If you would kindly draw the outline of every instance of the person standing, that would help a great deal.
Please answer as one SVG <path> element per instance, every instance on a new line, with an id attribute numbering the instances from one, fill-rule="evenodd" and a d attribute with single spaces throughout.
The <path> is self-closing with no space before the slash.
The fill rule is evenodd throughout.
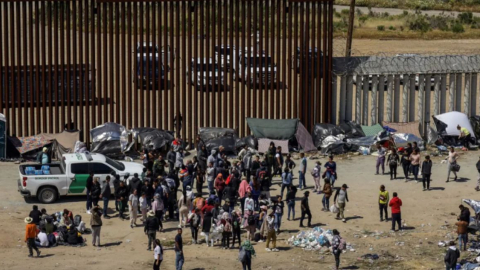
<path id="1" fill-rule="evenodd" d="M 397 192 L 393 192 L 393 198 L 390 200 L 389 205 L 391 207 L 392 219 L 392 231 L 395 231 L 395 223 L 397 223 L 400 231 L 402 229 L 401 222 L 401 212 L 402 200 L 399 198 L 398 197 Z"/>
<path id="2" fill-rule="evenodd" d="M 475 188 L 476 191 L 480 191 L 480 156 L 479 159 L 476 164 L 477 174 L 478 172 L 477 181 L 477 186 Z"/>
<path id="3" fill-rule="evenodd" d="M 386 153 L 385 148 L 384 148 L 378 143 L 377 142 L 378 158 L 377 156 L 376 167 L 376 173 L 374 174 L 378 175 L 379 173 L 379 169 L 381 165 L 382 168 L 382 174 L 384 174 L 385 168 L 385 157 Z"/>
<path id="4" fill-rule="evenodd" d="M 170 149 L 168 153 L 167 154 L 167 161 L 169 165 L 169 173 L 175 172 L 174 171 L 175 164 L 176 158 L 176 154 L 173 149 L 173 147 L 170 147 Z"/>
<path id="5" fill-rule="evenodd" d="M 33 205 L 32 210 L 29 214 L 29 217 L 32 218 L 34 224 L 37 226 L 41 223 L 40 222 L 42 216 L 42 212 L 39 210 L 37 205 Z"/>
<path id="6" fill-rule="evenodd" d="M 241 232 L 241 212 L 240 210 L 236 210 L 231 213 L 232 215 L 232 232 L 233 236 L 231 249 L 232 248 L 234 248 L 235 244 L 235 239 L 238 239 L 238 245 L 241 246 L 241 236 L 240 238 Z"/>
<path id="7" fill-rule="evenodd" d="M 457 125 L 457 130 L 459 130 L 460 134 L 459 133 L 459 138 L 462 142 L 463 143 L 463 147 L 462 150 L 464 151 L 468 151 L 469 149 L 469 143 L 471 140 L 471 135 L 468 129 L 459 125 Z"/>
<path id="8" fill-rule="evenodd" d="M 321 193 L 321 178 L 320 180 L 321 172 L 321 162 L 319 161 L 317 161 L 315 166 L 312 171 L 312 177 L 314 178 L 315 186 L 314 192 L 318 192 L 316 193 L 319 194 Z"/>
<path id="9" fill-rule="evenodd" d="M 465 251 L 468 240 L 467 239 L 468 231 L 468 227 L 469 223 L 468 222 L 463 220 L 460 220 L 455 223 L 455 224 L 457 227 L 457 229 L 459 248 L 461 250 L 463 244 L 463 251 Z"/>
<path id="10" fill-rule="evenodd" d="M 241 204 L 242 217 L 244 215 L 245 203 L 246 197 L 247 199 L 247 194 L 252 192 L 252 188 L 247 181 L 246 178 L 243 178 L 240 184 L 238 192 Z"/>
<path id="11" fill-rule="evenodd" d="M 98 205 L 98 201 L 99 201 L 102 190 L 101 186 L 99 182 L 100 177 L 95 177 L 93 180 L 92 189 L 91 191 L 92 205 Z"/>
<path id="12" fill-rule="evenodd" d="M 346 203 L 347 202 L 349 202 L 347 190 L 348 186 L 345 184 L 343 184 L 341 188 L 337 190 L 335 195 L 334 198 L 334 202 L 336 202 L 339 208 L 339 212 L 337 214 L 336 218 L 339 219 L 340 219 L 341 216 L 343 222 L 346 222 L 346 219 L 344 218 L 344 214 Z"/>
<path id="13" fill-rule="evenodd" d="M 206 171 L 207 175 L 207 183 L 209 191 L 209 193 L 215 192 L 214 191 L 215 175 L 215 171 L 214 164 L 213 162 L 209 162 L 208 165 L 208 167 Z"/>
<path id="14" fill-rule="evenodd" d="M 342 252 L 340 245 L 342 239 L 338 230 L 334 228 L 333 233 L 333 242 L 332 246 L 333 254 L 335 258 L 335 270 L 338 270 L 339 268 L 340 260 L 340 256 Z"/>
<path id="15" fill-rule="evenodd" d="M 287 193 L 289 188 L 292 184 L 292 178 L 293 178 L 291 173 L 289 169 L 287 168 L 285 168 L 283 173 L 282 174 L 282 180 L 281 193 L 280 197 L 282 198 L 283 197 L 284 189 L 287 188 Z"/>
<path id="16" fill-rule="evenodd" d="M 448 149 L 450 150 L 449 153 L 447 160 L 447 170 L 448 168 L 447 180 L 446 182 L 448 183 L 450 178 L 450 174 L 452 171 L 455 176 L 454 180 L 452 181 L 456 181 L 457 179 L 457 174 L 455 170 L 453 170 L 454 164 L 455 166 L 459 157 L 458 152 L 457 154 L 452 146 Z"/>
<path id="17" fill-rule="evenodd" d="M 308 227 L 311 227 L 311 222 L 312 216 L 310 210 L 308 201 L 309 193 L 310 193 L 309 191 L 305 191 L 304 194 L 304 196 L 301 201 L 301 212 L 300 227 L 304 227 L 303 222 L 304 218 L 305 220 L 305 215 L 309 216 L 308 217 Z"/>
<path id="18" fill-rule="evenodd" d="M 163 248 L 159 239 L 156 239 L 155 242 L 154 255 L 154 259 L 153 270 L 159 270 L 160 268 L 160 266 L 163 260 Z"/>
<path id="19" fill-rule="evenodd" d="M 117 194 L 119 202 L 119 216 L 121 220 L 125 219 L 124 213 L 127 205 L 129 196 L 128 193 L 127 187 L 125 186 L 125 182 L 122 181 L 117 191 Z"/>
<path id="20" fill-rule="evenodd" d="M 408 178 L 410 168 L 411 160 L 410 162 L 408 151 L 407 152 L 406 150 L 402 152 L 401 161 L 401 163 L 405 179 L 405 181 L 408 181 L 409 177 Z"/>
<path id="21" fill-rule="evenodd" d="M 27 222 L 25 236 L 25 241 L 28 245 L 29 253 L 28 257 L 33 257 L 33 250 L 35 250 L 37 254 L 37 257 L 39 257 L 41 252 L 39 250 L 36 245 L 35 240 L 37 236 L 37 228 L 35 224 L 33 223 L 33 219 L 30 217 L 28 217 L 24 220 L 26 224 Z"/>
<path id="22" fill-rule="evenodd" d="M 330 184 L 330 180 L 327 178 L 323 181 L 325 181 L 323 189 L 323 193 L 324 195 L 322 201 L 323 207 L 322 211 L 324 211 L 328 212 L 330 207 L 329 202 L 331 196 L 333 192 L 333 190 Z"/>
<path id="23" fill-rule="evenodd" d="M 296 169 L 296 164 L 292 159 L 291 155 L 289 153 L 286 157 L 284 164 L 285 162 L 285 168 L 288 168 L 289 170 L 292 174 L 293 176 L 293 171 L 295 167 Z"/>
<path id="24" fill-rule="evenodd" d="M 41 163 L 42 165 L 51 163 L 51 158 L 48 152 L 48 148 L 47 147 L 43 147 L 42 151 L 38 154 L 36 158 L 37 162 Z"/>
<path id="25" fill-rule="evenodd" d="M 412 155 L 411 153 L 410 158 L 411 164 L 410 164 L 412 172 L 414 176 L 414 179 L 417 183 L 418 181 L 418 177 L 420 162 L 420 154 L 418 150 L 416 149 L 414 149 Z M 408 181 L 407 179 L 406 182 Z"/>
<path id="26" fill-rule="evenodd" d="M 302 190 L 307 187 L 306 186 L 305 174 L 307 170 L 307 160 L 304 153 L 300 153 L 300 157 L 301 159 L 299 169 L 299 184 L 298 189 Z"/>
<path id="27" fill-rule="evenodd" d="M 395 148 L 392 148 L 387 160 L 388 162 L 389 167 L 390 171 L 390 175 L 391 179 L 390 180 L 396 179 L 397 177 L 397 169 L 398 165 L 400 162 L 399 157 Z"/>
<path id="28" fill-rule="evenodd" d="M 182 229 L 180 228 L 177 229 L 177 234 L 175 238 L 175 245 L 176 259 L 175 264 L 176 270 L 182 270 L 184 262 L 183 244 L 182 235 Z"/>
<path id="29" fill-rule="evenodd" d="M 182 228 L 186 225 L 188 218 L 189 209 L 191 209 L 192 205 L 191 197 L 187 196 L 187 195 L 185 188 L 181 197 L 178 201 L 177 203 L 179 214 L 179 223 L 178 228 Z"/>
<path id="30" fill-rule="evenodd" d="M 251 270 L 251 266 L 252 256 L 256 256 L 255 251 L 249 240 L 248 239 L 244 241 L 240 247 L 240 253 L 242 250 L 246 253 L 245 254 L 242 261 L 241 259 L 243 270 Z"/>
<path id="31" fill-rule="evenodd" d="M 266 247 L 266 251 L 272 251 L 277 252 L 278 250 L 276 247 L 276 241 L 275 222 L 275 218 L 274 216 L 275 212 L 273 210 L 266 218 L 267 226 L 268 230 L 267 234 Z M 269 246 L 271 240 L 273 244 L 273 249 L 270 249 Z"/>
<path id="32" fill-rule="evenodd" d="M 336 163 L 333 159 L 335 158 L 333 156 L 329 156 L 329 160 L 324 166 L 326 169 L 325 175 L 328 180 L 329 178 L 332 189 L 334 186 L 334 184 L 337 178 L 336 167 Z"/>
<path id="33" fill-rule="evenodd" d="M 102 211 L 98 205 L 95 205 L 92 210 L 92 213 L 90 223 L 92 230 L 92 246 L 96 246 L 99 247 L 100 245 L 100 235 L 102 224 L 101 215 L 102 217 Z"/>
<path id="34" fill-rule="evenodd" d="M 176 153 L 175 166 L 175 173 L 178 174 L 178 173 L 184 166 L 184 160 L 183 162 L 184 156 L 183 149 L 181 148 Z"/>
<path id="35" fill-rule="evenodd" d="M 114 179 L 113 178 L 112 183 L 114 187 L 114 195 L 113 193 L 115 200 L 115 207 L 116 211 L 119 211 L 119 204 L 118 189 L 120 186 L 120 181 L 121 183 L 120 177 L 121 176 L 114 171 L 112 171 L 111 175 L 112 175 Z"/>
<path id="36" fill-rule="evenodd" d="M 291 185 L 287 193 L 286 198 L 288 210 L 287 220 L 290 220 L 290 214 L 292 211 L 292 218 L 294 221 L 295 217 L 295 201 L 297 189 L 295 186 Z"/>
<path id="37" fill-rule="evenodd" d="M 279 234 L 282 221 L 282 219 L 284 211 L 284 203 L 282 200 L 282 196 L 278 195 L 280 196 L 277 196 L 277 200 L 276 204 L 274 208 L 275 222 L 275 230 L 277 234 Z"/>
<path id="38" fill-rule="evenodd" d="M 207 164 L 208 154 L 204 143 L 200 143 L 199 145 L 199 149 L 197 154 L 198 162 L 198 166 L 200 169 L 201 170 L 205 172 L 207 168 Z"/>
<path id="39" fill-rule="evenodd" d="M 93 180 L 94 174 L 93 172 L 89 172 L 89 176 L 86 181 L 86 194 L 87 198 L 86 207 L 87 210 L 86 211 L 87 214 L 91 214 L 90 210 L 92 207 L 92 198 L 91 193 L 93 185 Z"/>
<path id="40" fill-rule="evenodd" d="M 156 237 L 156 232 L 159 231 L 160 227 L 160 223 L 154 212 L 152 210 L 147 213 L 147 218 L 145 222 L 144 228 L 144 232 L 148 237 L 148 249 L 146 250 L 151 250 L 152 243 L 155 241 Z"/>
<path id="41" fill-rule="evenodd" d="M 192 216 L 189 218 L 189 222 L 192 236 L 192 244 L 198 244 L 198 232 L 201 222 L 200 209 L 196 208 L 194 209 L 194 213 L 190 214 Z"/>
<path id="42" fill-rule="evenodd" d="M 110 175 L 108 175 L 107 177 L 106 175 L 106 180 L 101 190 L 100 198 L 102 198 L 103 202 L 103 215 L 105 219 L 110 219 L 110 217 L 107 212 L 108 210 L 108 205 L 111 194 L 110 181 Z"/>
<path id="43" fill-rule="evenodd" d="M 379 199 L 379 204 L 380 216 L 380 220 L 381 222 L 384 221 L 383 217 L 383 212 L 385 215 L 385 221 L 388 221 L 388 213 L 387 204 L 389 201 L 389 192 L 385 190 L 385 186 L 383 185 L 380 186 Z"/>
<path id="44" fill-rule="evenodd" d="M 275 143 L 272 141 L 271 141 L 268 149 L 266 154 L 266 158 L 268 169 L 269 172 L 271 173 L 275 163 L 275 159 L 276 151 Z"/>
<path id="45" fill-rule="evenodd" d="M 153 165 L 153 174 L 156 179 L 159 176 L 164 176 L 165 174 L 165 168 L 166 164 L 165 160 L 164 160 L 162 155 L 159 155 L 157 161 L 156 159 Z"/>
<path id="46" fill-rule="evenodd" d="M 144 191 L 141 195 L 141 196 L 139 199 L 139 203 L 141 215 L 142 215 L 140 219 L 143 223 L 145 223 L 147 218 L 148 206 L 146 197 L 146 193 Z"/>
<path id="47" fill-rule="evenodd" d="M 220 173 L 219 173 L 216 178 L 214 184 L 216 192 L 220 202 L 221 202 L 223 197 L 223 193 L 225 189 L 226 184 L 222 174 Z"/>
<path id="48" fill-rule="evenodd" d="M 129 197 L 128 201 L 129 209 L 130 223 L 130 227 L 133 229 L 134 226 L 138 226 L 136 225 L 136 221 L 138 212 L 138 203 L 137 190 L 135 189 Z"/>
<path id="49" fill-rule="evenodd" d="M 446 266 L 446 270 L 453 270 L 457 269 L 456 267 L 458 258 L 460 257 L 460 251 L 455 247 L 455 243 L 453 241 L 449 241 L 449 246 L 446 254 L 444 258 L 444 261 Z"/>
<path id="50" fill-rule="evenodd" d="M 425 159 L 422 164 L 422 173 L 423 179 L 422 177 L 423 187 L 423 191 L 428 190 L 430 190 L 430 186 L 431 176 L 432 172 L 431 171 L 433 162 L 430 160 L 430 156 L 426 155 Z"/>

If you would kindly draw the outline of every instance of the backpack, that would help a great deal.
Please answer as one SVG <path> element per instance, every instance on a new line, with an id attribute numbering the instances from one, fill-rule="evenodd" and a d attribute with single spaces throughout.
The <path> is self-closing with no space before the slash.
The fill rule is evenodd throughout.
<path id="1" fill-rule="evenodd" d="M 260 172 L 259 170 L 259 175 L 258 177 L 260 181 L 263 181 L 261 180 L 266 179 L 267 171 L 263 170 L 261 170 Z"/>
<path id="2" fill-rule="evenodd" d="M 246 261 L 247 257 L 247 255 L 244 247 L 241 247 L 240 251 L 239 252 L 238 258 L 240 262 L 244 263 Z"/>
<path id="3" fill-rule="evenodd" d="M 346 243 L 345 239 L 339 237 L 340 239 L 339 243 L 338 250 L 345 250 L 346 248 Z"/>
<path id="4" fill-rule="evenodd" d="M 249 226 L 251 226 L 255 225 L 256 221 L 255 222 L 255 217 L 254 215 L 250 215 L 248 218 L 247 222 Z"/>
<path id="5" fill-rule="evenodd" d="M 82 219 L 81 215 L 75 215 L 73 222 L 73 225 L 76 227 L 78 227 L 82 221 Z"/>

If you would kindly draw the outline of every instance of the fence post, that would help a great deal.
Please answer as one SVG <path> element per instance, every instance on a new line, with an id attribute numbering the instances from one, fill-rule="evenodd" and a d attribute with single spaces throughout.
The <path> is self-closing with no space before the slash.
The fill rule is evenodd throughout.
<path id="1" fill-rule="evenodd" d="M 384 102 L 385 82 L 385 78 L 387 78 L 383 75 L 381 75 L 379 76 L 378 87 L 378 119 L 377 121 L 381 123 L 384 121 Z"/>
<path id="2" fill-rule="evenodd" d="M 410 87 L 409 79 L 410 79 L 409 75 L 405 74 L 403 77 L 403 84 L 402 103 L 402 122 L 406 122 L 408 121 L 407 117 L 408 111 L 408 95 Z"/>
<path id="3" fill-rule="evenodd" d="M 369 89 L 370 85 L 369 80 L 369 76 L 367 75 L 363 75 L 363 100 L 362 105 L 363 109 L 362 124 L 364 125 L 368 125 L 368 112 L 369 108 L 368 103 Z"/>
<path id="4" fill-rule="evenodd" d="M 449 76 L 449 110 L 447 111 L 454 111 L 454 99 L 455 81 L 456 77 L 455 74 L 451 73 Z"/>
<path id="5" fill-rule="evenodd" d="M 339 118 L 340 122 L 342 122 L 346 120 L 346 111 L 347 95 L 346 91 L 347 77 L 346 75 L 342 75 L 341 77 L 340 88 L 340 101 Z"/>
<path id="6" fill-rule="evenodd" d="M 362 124 L 361 119 L 361 92 L 363 84 L 362 76 L 357 74 L 356 77 L 356 88 L 355 86 L 356 94 L 356 105 L 355 120 L 358 124 Z"/>
<path id="7" fill-rule="evenodd" d="M 352 121 L 353 117 L 353 76 L 351 75 L 347 75 L 346 92 L 346 101 L 347 105 L 346 110 L 346 120 L 351 121 Z"/>
<path id="8" fill-rule="evenodd" d="M 372 105 L 371 112 L 371 125 L 375 125 L 377 122 L 377 95 L 378 81 L 378 77 L 377 75 L 373 75 L 372 78 L 372 88 L 371 107 Z"/>
<path id="9" fill-rule="evenodd" d="M 461 110 L 462 112 L 462 101 L 461 103 L 462 95 L 462 74 L 460 73 L 456 74 L 454 75 L 456 75 L 456 79 L 455 94 L 456 95 L 455 100 L 455 110 L 460 112 Z"/>
<path id="10" fill-rule="evenodd" d="M 438 74 L 434 76 L 434 115 L 438 115 L 439 113 L 440 100 L 439 99 L 440 81 L 440 77 Z"/>
<path id="11" fill-rule="evenodd" d="M 471 78 L 471 96 L 470 101 L 471 99 L 471 109 L 470 113 L 473 117 L 474 116 L 478 113 L 476 113 L 477 109 L 477 99 L 476 101 L 477 95 L 477 75 L 476 73 L 472 73 Z"/>
<path id="12" fill-rule="evenodd" d="M 393 83 L 393 79 L 392 75 L 388 75 L 387 80 L 387 114 L 386 121 L 388 122 L 392 122 L 392 97 Z"/>
<path id="13" fill-rule="evenodd" d="M 423 119 L 424 121 L 423 114 L 424 95 L 425 85 L 425 75 L 421 74 L 420 76 L 419 74 L 418 91 L 418 117 L 420 126 L 420 130 L 423 131 Z"/>
<path id="14" fill-rule="evenodd" d="M 465 79 L 464 96 L 464 113 L 468 116 L 470 116 L 470 97 L 471 83 L 470 81 L 471 77 L 470 73 L 466 73 L 465 75 Z"/>

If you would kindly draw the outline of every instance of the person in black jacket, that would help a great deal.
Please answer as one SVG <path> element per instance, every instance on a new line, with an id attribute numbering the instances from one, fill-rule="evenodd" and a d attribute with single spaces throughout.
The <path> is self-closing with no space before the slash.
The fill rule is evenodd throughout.
<path id="1" fill-rule="evenodd" d="M 406 180 L 408 180 L 408 176 L 410 167 L 410 163 L 411 163 L 409 158 L 410 156 L 408 151 L 406 149 L 402 154 L 401 158 L 401 162 L 404 174 Z"/>
<path id="2" fill-rule="evenodd" d="M 129 185 L 130 194 L 132 194 L 134 190 L 141 191 L 142 189 L 142 183 L 138 176 L 138 173 L 135 173 L 133 178 L 130 180 Z"/>
<path id="3" fill-rule="evenodd" d="M 175 172 L 174 171 L 174 167 L 176 159 L 176 154 L 173 150 L 173 148 L 170 148 L 169 152 L 167 154 L 167 160 L 169 164 L 169 173 Z"/>
<path id="4" fill-rule="evenodd" d="M 422 171 L 423 179 L 422 177 L 423 187 L 423 191 L 428 190 L 430 190 L 430 181 L 432 166 L 432 161 L 430 160 L 430 156 L 426 155 L 428 156 L 425 156 L 425 159 L 422 164 Z"/>
<path id="5" fill-rule="evenodd" d="M 120 185 L 115 195 L 118 199 L 119 203 L 119 216 L 121 220 L 125 219 L 124 214 L 126 206 L 127 206 L 128 200 L 129 195 L 127 187 L 125 186 L 125 182 L 120 182 Z"/>
<path id="6" fill-rule="evenodd" d="M 444 260 L 446 267 L 447 270 L 456 270 L 457 260 L 460 256 L 460 253 L 458 249 L 456 247 L 454 242 L 452 241 L 450 241 L 448 250 L 444 258 Z"/>
<path id="7" fill-rule="evenodd" d="M 38 226 L 40 223 L 41 218 L 42 214 L 41 211 L 38 210 L 38 206 L 37 205 L 33 205 L 32 211 L 30 212 L 29 217 L 32 218 L 33 221 L 31 222 Z"/>
<path id="8" fill-rule="evenodd" d="M 309 195 L 309 191 L 305 191 L 304 194 L 304 198 L 302 198 L 301 203 L 301 212 L 300 227 L 304 227 L 303 222 L 304 218 L 305 220 L 305 215 L 309 216 L 308 217 L 308 227 L 311 227 L 311 220 L 312 216 L 310 210 L 308 200 Z"/>
<path id="9" fill-rule="evenodd" d="M 92 199 L 91 194 L 93 182 L 93 178 L 94 174 L 93 172 L 89 172 L 89 176 L 86 181 L 86 192 L 87 198 L 86 207 L 87 211 L 86 212 L 87 214 L 91 214 L 90 211 L 91 208 L 92 210 Z"/>
<path id="10" fill-rule="evenodd" d="M 295 217 L 295 201 L 297 189 L 294 185 L 291 185 L 286 195 L 286 200 L 288 209 L 287 220 L 290 220 L 290 214 L 292 211 L 293 216 L 292 218 L 294 221 Z"/>
<path id="11" fill-rule="evenodd" d="M 103 202 L 103 215 L 105 219 L 109 219 L 110 217 L 107 213 L 109 200 L 111 195 L 110 178 L 109 174 L 106 178 L 106 181 L 104 181 L 103 186 L 101 190 L 100 198 L 102 198 Z"/>
<path id="12" fill-rule="evenodd" d="M 98 205 L 98 202 L 100 198 L 101 191 L 101 187 L 99 181 L 99 177 L 95 177 L 93 180 L 92 188 L 91 190 L 91 194 L 93 205 Z"/>
<path id="13" fill-rule="evenodd" d="M 201 143 L 197 154 L 198 161 L 198 165 L 203 172 L 205 172 L 207 168 L 207 164 L 208 152 L 203 143 Z"/>
<path id="14" fill-rule="evenodd" d="M 476 164 L 476 166 L 478 174 L 477 181 L 477 185 L 475 189 L 476 191 L 480 191 L 480 156 L 479 159 Z"/>
<path id="15" fill-rule="evenodd" d="M 119 188 L 121 180 L 120 179 L 120 175 L 118 174 L 114 171 L 113 170 L 111 174 L 113 177 L 112 183 L 114 187 L 115 205 L 116 211 L 119 211 L 119 201 L 117 195 L 117 189 Z"/>
<path id="16" fill-rule="evenodd" d="M 142 187 L 141 194 L 145 193 L 148 207 L 151 207 L 152 198 L 153 198 L 155 190 L 153 188 L 150 181 L 149 180 L 145 180 L 144 184 Z"/>
<path id="17" fill-rule="evenodd" d="M 147 217 L 144 228 L 144 232 L 148 237 L 148 249 L 146 250 L 151 250 L 152 243 L 155 241 L 156 237 L 156 232 L 160 230 L 160 223 L 158 219 L 153 211 L 149 211 L 147 214 Z"/>

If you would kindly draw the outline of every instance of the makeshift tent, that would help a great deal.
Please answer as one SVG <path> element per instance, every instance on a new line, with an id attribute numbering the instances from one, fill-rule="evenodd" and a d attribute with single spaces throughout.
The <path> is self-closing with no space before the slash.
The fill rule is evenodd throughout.
<path id="1" fill-rule="evenodd" d="M 309 133 L 298 119 L 267 119 L 251 118 L 247 118 L 247 123 L 251 130 L 254 136 L 259 139 L 266 139 L 278 141 L 287 141 L 287 146 L 289 140 L 296 139 L 297 143 L 300 145 L 304 152 L 312 151 L 316 149 L 313 143 L 311 135 Z M 288 151 L 288 147 L 286 150 L 282 146 L 282 151 Z"/>
<path id="2" fill-rule="evenodd" d="M 298 123 L 297 131 L 295 135 L 298 143 L 302 148 L 304 152 L 308 152 L 317 150 L 314 144 L 313 143 L 312 137 L 300 121 Z"/>
<path id="3" fill-rule="evenodd" d="M 258 139 L 258 152 L 261 153 L 266 153 L 268 150 L 270 143 L 270 142 L 274 142 L 274 143 L 276 147 L 281 146 L 282 150 L 282 154 L 288 154 L 289 152 L 288 144 L 288 140 L 274 140 L 268 139 L 262 138 L 264 139 Z"/>
<path id="4" fill-rule="evenodd" d="M 469 120 L 475 135 L 475 138 L 480 138 L 480 116 L 471 116 Z"/>
<path id="5" fill-rule="evenodd" d="M 174 139 L 174 132 L 170 131 L 160 130 L 162 129 L 148 128 L 132 128 L 132 132 L 134 139 L 139 139 L 143 147 L 150 151 L 155 150 L 159 150 L 165 147 L 170 145 Z"/>
<path id="6" fill-rule="evenodd" d="M 383 127 L 387 126 L 392 129 L 396 130 L 395 133 L 405 133 L 412 134 L 419 138 L 421 138 L 422 137 L 420 133 L 419 126 L 419 121 L 409 122 L 405 123 L 395 122 L 390 122 L 384 121 L 382 123 Z"/>
<path id="7" fill-rule="evenodd" d="M 369 136 L 376 135 L 380 132 L 383 131 L 383 127 L 379 124 L 376 124 L 372 126 L 366 126 L 362 125 L 361 127 L 365 135 L 365 136 Z"/>
<path id="8" fill-rule="evenodd" d="M 36 149 L 41 149 L 45 146 L 50 145 L 52 142 L 49 140 L 40 135 L 34 135 L 36 136 L 20 137 L 8 137 L 8 138 L 13 145 L 14 145 L 18 152 L 22 155 L 31 151 L 38 150 Z"/>
<path id="9" fill-rule="evenodd" d="M 6 127 L 6 119 L 5 115 L 1 114 L 0 115 L 0 158 L 6 158 L 6 152 L 7 148 L 6 146 L 7 142 Z"/>
<path id="10" fill-rule="evenodd" d="M 80 131 L 74 131 L 72 132 L 68 131 L 64 131 L 61 133 L 42 133 L 38 135 L 43 137 L 43 138 L 52 142 L 52 151 L 58 159 L 62 154 L 70 153 L 74 153 L 75 144 L 80 138 Z"/>
<path id="11" fill-rule="evenodd" d="M 238 137 L 234 129 L 223 128 L 211 127 L 204 127 L 200 128 L 199 135 L 201 142 L 205 143 L 207 150 L 219 149 L 219 146 L 224 146 L 226 153 L 236 153 L 236 142 Z"/>
<path id="12" fill-rule="evenodd" d="M 457 130 L 457 125 L 466 128 L 470 133 L 472 137 L 472 141 L 471 143 L 475 144 L 475 140 L 476 136 L 467 115 L 460 112 L 455 111 L 433 116 L 433 118 L 438 134 L 442 139 L 445 144 L 450 145 L 460 145 L 460 142 L 458 141 L 458 137 L 461 131 Z"/>
<path id="13" fill-rule="evenodd" d="M 251 118 L 247 118 L 247 123 L 253 134 L 257 138 L 267 138 L 273 140 L 289 140 L 293 138 L 297 131 L 297 127 L 300 119 L 267 119 Z"/>
<path id="14" fill-rule="evenodd" d="M 395 143 L 396 148 L 401 147 L 406 147 L 408 143 L 418 142 L 417 143 L 417 144 L 420 149 L 420 150 L 424 150 L 423 140 L 413 134 L 403 133 L 396 133 L 392 135 Z"/>
<path id="15" fill-rule="evenodd" d="M 326 147 L 326 145 L 324 142 L 325 139 L 330 136 L 339 137 L 342 135 L 339 139 L 343 140 L 345 138 L 355 138 L 364 137 L 365 135 L 362 130 L 360 125 L 354 122 L 349 121 L 341 124 L 340 127 L 332 124 L 316 124 L 312 133 L 312 136 L 314 144 L 317 148 Z M 332 141 L 332 139 L 329 140 Z"/>
<path id="16" fill-rule="evenodd" d="M 91 153 L 100 153 L 108 156 L 114 158 L 121 158 L 128 145 L 128 133 L 125 127 L 121 125 L 112 122 L 108 122 L 104 124 L 96 127 L 90 131 L 92 139 L 92 146 Z"/>

